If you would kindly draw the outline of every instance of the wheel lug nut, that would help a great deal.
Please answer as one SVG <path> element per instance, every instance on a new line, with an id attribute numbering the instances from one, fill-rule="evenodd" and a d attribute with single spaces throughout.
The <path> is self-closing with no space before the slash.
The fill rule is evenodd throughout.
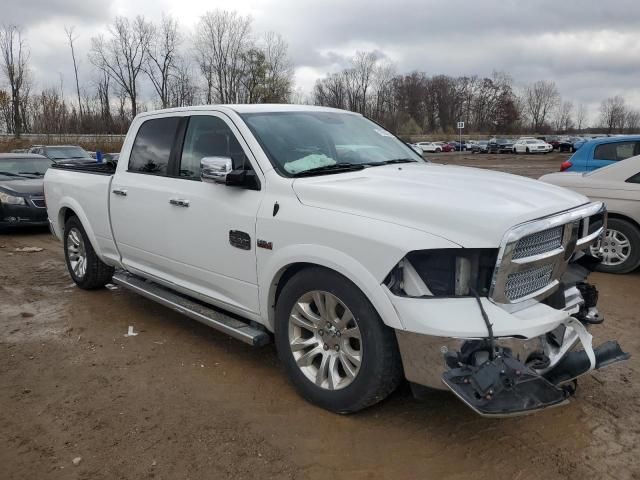
<path id="1" fill-rule="evenodd" d="M 334 351 L 339 351 L 340 349 L 339 345 L 335 345 L 334 349 L 336 350 Z"/>
<path id="2" fill-rule="evenodd" d="M 319 335 L 322 336 L 324 335 L 324 330 L 320 329 L 318 332 Z"/>
<path id="3" fill-rule="evenodd" d="M 329 322 L 326 323 L 326 328 L 329 329 L 331 328 L 331 323 Z"/>
<path id="4" fill-rule="evenodd" d="M 338 337 L 342 336 L 341 335 L 340 331 L 338 331 L 334 334 Z"/>
<path id="5" fill-rule="evenodd" d="M 328 350 L 329 348 L 330 347 L 326 344 L 323 345 L 324 350 Z"/>

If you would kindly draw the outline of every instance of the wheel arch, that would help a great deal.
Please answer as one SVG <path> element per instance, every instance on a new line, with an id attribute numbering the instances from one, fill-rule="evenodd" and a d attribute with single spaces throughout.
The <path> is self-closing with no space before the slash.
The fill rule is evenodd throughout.
<path id="1" fill-rule="evenodd" d="M 631 224 L 640 232 L 640 224 L 638 221 L 631 217 L 621 213 L 617 212 L 613 211 L 615 212 L 608 212 L 608 218 L 611 219 L 616 219 L 626 221 Z"/>
<path id="2" fill-rule="evenodd" d="M 65 225 L 68 219 L 72 216 L 76 216 L 79 220 L 96 254 L 101 261 L 104 261 L 100 251 L 97 247 L 98 245 L 97 239 L 89 221 L 84 211 L 78 202 L 71 198 L 65 198 L 61 203 L 57 218 L 60 231 L 60 237 L 64 243 L 64 235 Z"/>
<path id="3" fill-rule="evenodd" d="M 300 247 L 309 249 L 314 252 L 313 256 L 300 254 L 282 256 L 281 260 L 272 261 L 263 269 L 260 284 L 265 286 L 260 289 L 260 301 L 262 316 L 268 329 L 273 331 L 275 323 L 275 308 L 278 297 L 285 284 L 297 273 L 305 268 L 320 267 L 325 268 L 346 278 L 359 288 L 371 303 L 385 324 L 391 328 L 400 329 L 404 328 L 394 308 L 379 282 L 375 278 L 365 267 L 351 257 L 341 252 L 325 247 L 305 245 Z"/>

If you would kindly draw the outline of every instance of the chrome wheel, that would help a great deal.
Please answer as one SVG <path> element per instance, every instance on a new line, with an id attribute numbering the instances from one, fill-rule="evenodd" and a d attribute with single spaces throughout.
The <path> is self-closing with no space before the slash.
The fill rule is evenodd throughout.
<path id="1" fill-rule="evenodd" d="M 362 359 L 362 349 L 361 334 L 356 320 L 346 305 L 333 294 L 322 291 L 311 291 L 303 295 L 295 302 L 289 317 L 288 335 L 290 348 L 297 366 L 307 378 L 316 385 L 327 390 L 338 390 L 351 384 L 358 374 Z"/>
<path id="2" fill-rule="evenodd" d="M 631 252 L 631 244 L 629 239 L 621 232 L 616 230 L 608 229 L 602 241 L 597 245 L 591 247 L 591 254 L 602 259 L 602 264 L 608 266 L 615 266 L 620 265 L 629 259 Z"/>
<path id="3" fill-rule="evenodd" d="M 77 278 L 81 279 L 85 276 L 87 263 L 86 251 L 84 241 L 81 233 L 78 228 L 73 227 L 69 232 L 66 239 L 66 245 L 69 263 L 72 271 Z"/>

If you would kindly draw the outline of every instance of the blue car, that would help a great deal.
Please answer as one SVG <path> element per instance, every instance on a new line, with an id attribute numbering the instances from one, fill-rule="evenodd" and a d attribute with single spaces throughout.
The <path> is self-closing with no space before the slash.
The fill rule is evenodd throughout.
<path id="1" fill-rule="evenodd" d="M 581 172 L 588 172 L 640 154 L 640 135 L 623 136 L 599 138 L 590 140 L 586 142 L 566 161 L 562 163 L 560 171 Z"/>

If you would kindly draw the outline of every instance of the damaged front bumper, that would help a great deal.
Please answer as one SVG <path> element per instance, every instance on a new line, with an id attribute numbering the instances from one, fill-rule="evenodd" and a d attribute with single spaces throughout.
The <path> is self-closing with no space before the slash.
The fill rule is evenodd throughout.
<path id="1" fill-rule="evenodd" d="M 527 413 L 567 403 L 575 389 L 571 381 L 592 370 L 599 369 L 629 358 L 616 341 L 608 341 L 594 348 L 588 326 L 604 321 L 597 309 L 597 290 L 583 281 L 563 291 L 562 308 L 543 305 L 547 310 L 552 310 L 564 317 L 559 321 L 555 320 L 553 327 L 541 334 L 527 338 L 496 335 L 493 346 L 486 336 L 457 338 L 396 331 L 406 377 L 411 383 L 438 389 L 449 389 L 468 406 L 483 416 L 509 416 Z M 496 312 L 488 311 L 489 319 Z M 535 322 L 538 328 L 546 323 Z M 522 312 L 514 315 L 526 315 Z"/>

